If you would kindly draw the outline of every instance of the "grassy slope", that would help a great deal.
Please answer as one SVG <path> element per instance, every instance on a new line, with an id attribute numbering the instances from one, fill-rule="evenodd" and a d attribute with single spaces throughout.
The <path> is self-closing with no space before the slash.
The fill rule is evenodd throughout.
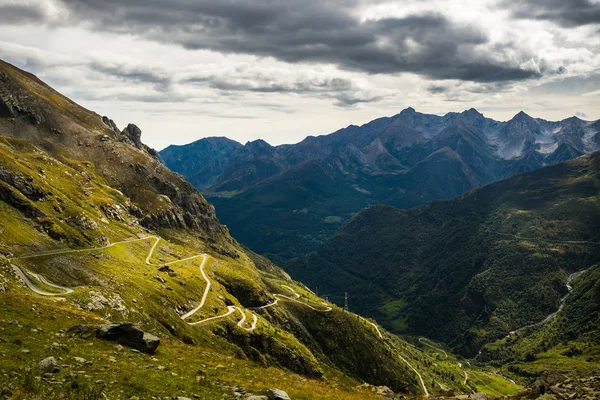
<path id="1" fill-rule="evenodd" d="M 565 243 L 570 240 L 600 241 L 597 228 L 600 224 L 599 169 L 599 153 L 477 189 L 452 201 L 438 202 L 404 211 L 388 207 L 374 207 L 361 213 L 341 229 L 332 240 L 308 257 L 293 262 L 286 268 L 293 276 L 333 296 L 349 290 L 353 308 L 374 317 L 396 332 L 426 335 L 449 343 L 467 354 L 476 354 L 479 347 L 521 326 L 541 320 L 558 307 L 559 300 L 566 292 L 565 284 L 568 274 L 585 269 L 597 262 L 600 256 L 600 245 Z"/>

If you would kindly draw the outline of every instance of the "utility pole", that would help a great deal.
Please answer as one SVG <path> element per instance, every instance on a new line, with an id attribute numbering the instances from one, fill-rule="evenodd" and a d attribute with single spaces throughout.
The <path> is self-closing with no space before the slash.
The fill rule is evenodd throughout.
<path id="1" fill-rule="evenodd" d="M 344 311 L 349 311 L 348 302 L 348 292 L 345 292 L 345 295 L 344 300 L 345 298 L 344 307 Z"/>

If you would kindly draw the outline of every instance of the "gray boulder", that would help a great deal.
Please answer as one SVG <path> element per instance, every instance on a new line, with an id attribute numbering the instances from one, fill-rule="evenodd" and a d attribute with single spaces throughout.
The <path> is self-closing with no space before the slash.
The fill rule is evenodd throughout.
<path id="1" fill-rule="evenodd" d="M 270 400 L 291 400 L 288 394 L 284 391 L 277 389 L 269 389 L 267 393 L 267 398 Z"/>
<path id="2" fill-rule="evenodd" d="M 127 346 L 138 350 L 142 352 L 150 354 L 154 353 L 160 342 L 159 338 L 151 334 L 145 332 L 134 326 L 129 322 L 120 322 L 101 326 L 97 332 L 95 337 L 110 341 L 114 341 L 124 346 Z"/>
<path id="3" fill-rule="evenodd" d="M 53 357 L 48 357 L 40 361 L 37 365 L 37 369 L 41 371 L 43 373 L 47 373 L 52 374 L 60 372 L 60 368 L 58 366 L 56 359 Z"/>
<path id="4" fill-rule="evenodd" d="M 130 322 L 119 322 L 105 325 L 77 325 L 70 328 L 67 332 L 85 339 L 89 338 L 93 336 L 100 339 L 117 342 L 121 345 L 129 347 L 152 355 L 161 342 L 159 338 L 136 327 Z"/>

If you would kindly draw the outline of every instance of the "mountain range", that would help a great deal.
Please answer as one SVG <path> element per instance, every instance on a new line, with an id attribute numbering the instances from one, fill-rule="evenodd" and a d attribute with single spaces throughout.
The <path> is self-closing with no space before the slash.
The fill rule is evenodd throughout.
<path id="1" fill-rule="evenodd" d="M 474 109 L 442 116 L 418 113 L 410 107 L 392 117 L 379 118 L 362 126 L 352 125 L 331 134 L 317 137 L 310 136 L 298 144 L 273 146 L 261 140 L 241 144 L 226 138 L 211 137 L 183 146 L 170 146 L 160 152 L 160 157 L 169 168 L 183 175 L 216 206 L 219 217 L 229 228 L 235 237 L 250 248 L 281 263 L 314 250 L 326 239 L 330 237 L 352 216 L 363 208 L 376 204 L 386 204 L 402 208 L 414 207 L 429 201 L 452 198 L 476 187 L 577 157 L 600 148 L 600 121 L 585 121 L 575 117 L 556 122 L 534 118 L 521 111 L 509 121 L 499 122 L 486 117 Z"/>

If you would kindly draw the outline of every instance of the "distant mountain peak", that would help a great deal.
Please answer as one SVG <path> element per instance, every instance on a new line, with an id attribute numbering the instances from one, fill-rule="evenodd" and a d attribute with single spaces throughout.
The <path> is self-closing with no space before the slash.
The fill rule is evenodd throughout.
<path id="1" fill-rule="evenodd" d="M 249 141 L 244 145 L 247 147 L 272 147 L 269 143 L 262 139 L 258 139 L 253 141 Z"/>
<path id="2" fill-rule="evenodd" d="M 484 116 L 479 111 L 474 108 L 470 108 L 462 113 L 462 114 L 467 115 L 471 115 Z"/>
<path id="3" fill-rule="evenodd" d="M 531 119 L 533 118 L 523 111 L 518 112 L 513 118 L 514 120 Z"/>

